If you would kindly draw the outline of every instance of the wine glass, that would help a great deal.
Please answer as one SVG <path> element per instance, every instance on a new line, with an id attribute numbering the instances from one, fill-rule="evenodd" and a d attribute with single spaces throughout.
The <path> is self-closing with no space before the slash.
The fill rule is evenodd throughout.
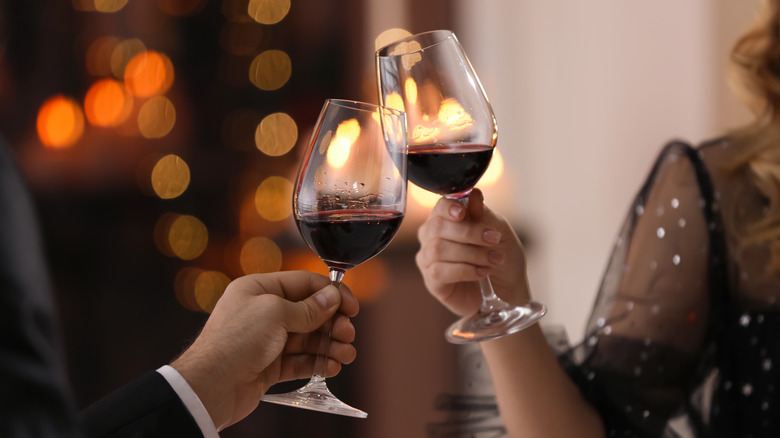
<path id="1" fill-rule="evenodd" d="M 294 217 L 301 234 L 307 245 L 327 264 L 332 285 L 339 285 L 347 270 L 360 264 L 376 255 L 387 246 L 398 230 L 405 214 L 406 200 L 406 127 L 404 113 L 364 102 L 330 99 L 324 104 L 298 175 L 293 196 Z M 361 418 L 368 417 L 365 412 L 345 404 L 330 392 L 326 385 L 325 374 L 332 321 L 325 325 L 312 377 L 308 383 L 298 390 L 282 394 L 265 394 L 260 400 L 291 406 Z"/>
<path id="2" fill-rule="evenodd" d="M 495 116 L 481 84 L 455 34 L 447 29 L 412 35 L 377 50 L 376 61 L 380 101 L 383 105 L 406 112 L 408 144 L 408 179 L 423 189 L 465 203 L 469 194 L 489 165 L 497 139 L 497 126 Z M 451 325 L 444 334 L 451 343 L 467 343 L 478 342 L 514 333 L 533 324 L 547 312 L 543 304 L 533 301 L 521 306 L 512 305 L 498 298 L 488 277 L 479 282 L 483 302 L 477 313 L 463 318 Z"/>

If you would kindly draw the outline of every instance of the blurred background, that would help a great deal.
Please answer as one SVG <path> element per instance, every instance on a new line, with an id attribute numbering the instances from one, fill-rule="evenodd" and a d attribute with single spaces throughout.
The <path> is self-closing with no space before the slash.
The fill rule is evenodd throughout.
<path id="1" fill-rule="evenodd" d="M 292 181 L 324 99 L 333 97 L 377 102 L 373 54 L 377 47 L 411 33 L 447 28 L 458 34 L 492 102 L 500 128 L 497 154 L 481 184 L 487 203 L 510 219 L 527 245 L 532 291 L 551 308 L 542 325 L 565 328 L 571 343 L 579 341 L 615 235 L 632 198 L 664 142 L 677 137 L 696 143 L 742 124 L 748 116 L 727 90 L 725 68 L 730 46 L 757 11 L 758 0 L 660 0 L 656 2 L 504 0 L 2 0 L 0 10 L 0 131 L 12 148 L 36 198 L 60 307 L 70 376 L 81 407 L 146 371 L 171 361 L 195 335 L 230 279 L 247 273 L 297 269 L 325 272 L 325 266 L 304 246 L 291 217 Z M 365 437 L 423 437 L 453 414 L 436 403 L 443 394 L 490 394 L 489 385 L 474 348 L 446 345 L 442 331 L 454 319 L 426 293 L 413 259 L 417 248 L 415 232 L 437 198 L 411 186 L 408 213 L 399 235 L 380 256 L 349 272 L 346 281 L 361 301 L 361 314 L 356 318 L 358 359 L 328 384 L 341 399 L 370 413 L 365 421 L 263 404 L 247 419 L 223 432 L 222 437 Z"/>

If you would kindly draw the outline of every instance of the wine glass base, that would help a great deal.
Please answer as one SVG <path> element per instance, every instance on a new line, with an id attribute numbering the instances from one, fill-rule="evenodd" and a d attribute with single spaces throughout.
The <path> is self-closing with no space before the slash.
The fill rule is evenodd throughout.
<path id="1" fill-rule="evenodd" d="M 291 392 L 279 394 L 264 394 L 261 398 L 262 401 L 288 406 L 358 418 L 367 418 L 367 413 L 348 405 L 340 400 L 330 392 L 325 383 L 324 379 L 315 376 L 308 384 L 301 388 Z"/>
<path id="2" fill-rule="evenodd" d="M 445 337 L 450 343 L 459 344 L 475 343 L 497 338 L 518 332 L 536 323 L 547 312 L 546 305 L 532 301 L 522 306 L 513 306 L 509 305 L 487 312 L 479 312 L 475 314 L 461 319 L 452 324 L 445 332 Z"/>

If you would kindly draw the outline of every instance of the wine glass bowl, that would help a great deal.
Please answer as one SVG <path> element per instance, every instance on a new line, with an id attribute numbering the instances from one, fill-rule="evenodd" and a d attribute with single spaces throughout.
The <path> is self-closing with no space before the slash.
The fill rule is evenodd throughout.
<path id="1" fill-rule="evenodd" d="M 448 30 L 437 30 L 407 37 L 379 49 L 375 55 L 380 104 L 406 112 L 408 151 L 408 180 L 428 191 L 465 203 L 468 195 L 488 168 L 497 140 L 497 125 L 494 113 L 482 85 L 455 34 Z M 476 314 L 462 318 L 450 326 L 444 334 L 451 343 L 465 343 L 478 342 L 514 333 L 533 324 L 546 313 L 546 306 L 535 301 L 517 307 L 500 299 L 495 293 L 489 279 L 485 278 L 479 282 L 482 295 L 482 305 Z"/>
<path id="2" fill-rule="evenodd" d="M 451 198 L 466 197 L 488 167 L 497 139 L 497 125 L 492 108 L 476 75 L 458 40 L 451 31 L 440 30 L 423 33 L 403 39 L 382 48 L 377 53 L 377 73 L 380 86 L 380 100 L 385 105 L 405 112 L 407 117 L 408 165 L 409 180 L 424 189 Z"/>
<path id="3" fill-rule="evenodd" d="M 375 256 L 387 246 L 398 230 L 405 215 L 406 201 L 406 126 L 403 112 L 363 102 L 329 99 L 324 104 L 294 185 L 293 206 L 294 217 L 301 235 L 310 249 L 318 255 L 328 267 L 331 282 L 338 286 L 346 271 Z M 265 394 L 260 400 L 292 406 L 355 417 L 365 418 L 367 414 L 342 402 L 329 391 L 325 383 L 325 370 L 330 332 L 330 323 L 325 328 L 312 378 L 306 385 L 298 390 L 282 394 Z"/>

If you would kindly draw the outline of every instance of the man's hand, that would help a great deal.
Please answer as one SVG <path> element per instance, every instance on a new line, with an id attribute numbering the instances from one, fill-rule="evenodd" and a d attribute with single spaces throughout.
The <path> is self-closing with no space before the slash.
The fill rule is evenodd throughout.
<path id="1" fill-rule="evenodd" d="M 357 353 L 351 344 L 355 336 L 355 330 L 348 318 L 357 315 L 359 303 L 346 286 L 342 285 L 338 291 L 326 277 L 302 270 L 243 276 L 230 283 L 196 340 L 171 366 L 182 375 L 202 401 L 218 430 L 240 421 L 257 407 L 261 395 L 278 382 L 311 377 L 322 334 L 316 330 L 338 312 L 332 329 L 326 376 L 337 375 L 342 365 L 352 363 Z"/>

